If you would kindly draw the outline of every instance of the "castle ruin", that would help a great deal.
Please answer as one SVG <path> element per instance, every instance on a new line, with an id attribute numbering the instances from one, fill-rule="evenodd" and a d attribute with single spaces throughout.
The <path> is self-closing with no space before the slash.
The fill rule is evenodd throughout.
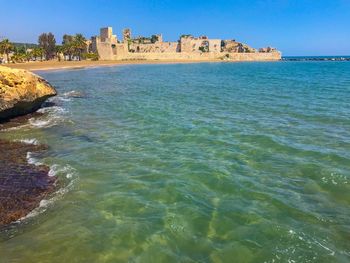
<path id="1" fill-rule="evenodd" d="M 245 44 L 232 40 L 210 39 L 206 36 L 195 37 L 191 35 L 182 35 L 177 42 L 164 42 L 161 34 L 144 37 L 143 36 L 133 37 L 130 29 L 123 29 L 123 41 L 118 41 L 117 36 L 113 34 L 112 27 L 100 28 L 100 35 L 93 37 L 92 36 L 90 50 L 98 54 L 100 60 L 199 60 L 217 60 L 221 59 L 226 60 L 242 61 L 267 60 L 277 60 L 281 59 L 281 53 L 275 49 L 270 47 L 255 49 Z"/>

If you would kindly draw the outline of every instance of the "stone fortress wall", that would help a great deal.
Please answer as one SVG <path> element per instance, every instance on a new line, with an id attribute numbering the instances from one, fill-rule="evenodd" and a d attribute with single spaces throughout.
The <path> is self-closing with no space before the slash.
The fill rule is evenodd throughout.
<path id="1" fill-rule="evenodd" d="M 257 50 L 245 44 L 232 40 L 210 39 L 205 36 L 195 37 L 188 35 L 184 35 L 180 37 L 179 41 L 175 42 L 163 42 L 163 35 L 154 35 L 148 38 L 140 36 L 132 39 L 130 28 L 123 31 L 123 40 L 119 41 L 112 31 L 111 27 L 101 28 L 99 36 L 92 37 L 90 51 L 98 53 L 100 60 L 191 60 L 196 60 L 200 61 L 213 60 L 244 61 L 248 61 L 281 60 L 281 53 L 275 49 L 270 47 L 264 48 Z"/>

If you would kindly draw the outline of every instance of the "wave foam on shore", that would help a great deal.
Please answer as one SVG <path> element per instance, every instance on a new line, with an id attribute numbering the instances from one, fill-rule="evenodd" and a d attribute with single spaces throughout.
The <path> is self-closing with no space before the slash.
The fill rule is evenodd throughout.
<path id="1" fill-rule="evenodd" d="M 73 189 L 75 183 L 78 178 L 77 173 L 75 169 L 69 165 L 64 165 L 52 164 L 48 173 L 48 176 L 53 177 L 53 176 L 60 177 L 64 177 L 70 180 L 62 187 L 58 189 L 58 190 L 51 194 L 49 198 L 41 200 L 38 207 L 37 207 L 31 211 L 25 216 L 17 220 L 15 223 L 20 223 L 26 220 L 37 216 L 43 213 L 53 205 L 72 189 Z M 39 162 L 34 158 L 30 157 L 31 161 L 35 163 L 36 166 L 38 163 L 43 164 Z"/>
<path id="2" fill-rule="evenodd" d="M 38 159 L 33 156 L 34 154 L 31 152 L 27 152 L 26 158 L 29 165 L 30 164 L 37 166 L 43 165 L 43 163 L 41 163 Z"/>
<path id="3" fill-rule="evenodd" d="M 32 145 L 39 145 L 39 141 L 37 139 L 33 138 L 31 139 L 24 139 L 16 140 L 16 141 L 27 144 Z"/>
<path id="4" fill-rule="evenodd" d="M 57 125 L 63 122 L 64 122 L 68 121 L 65 115 L 69 112 L 68 111 L 61 107 L 57 106 L 53 106 L 51 107 L 43 108 L 38 110 L 38 112 L 43 114 L 43 116 L 32 118 L 29 119 L 29 123 L 31 127 L 38 128 L 49 128 Z"/>

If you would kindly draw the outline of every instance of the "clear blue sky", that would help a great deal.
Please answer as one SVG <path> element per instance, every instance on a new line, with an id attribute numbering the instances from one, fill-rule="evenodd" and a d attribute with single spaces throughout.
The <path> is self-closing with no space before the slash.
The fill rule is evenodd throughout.
<path id="1" fill-rule="evenodd" d="M 255 47 L 271 45 L 281 50 L 284 55 L 350 55 L 350 0 L 198 0 L 131 0 L 127 1 L 97 0 L 0 0 L 0 37 L 6 37 L 15 42 L 29 42 L 36 43 L 38 35 L 43 32 L 53 32 L 60 43 L 63 33 L 71 34 L 82 33 L 87 37 L 98 34 L 100 27 L 111 26 L 120 39 L 122 28 L 131 27 L 133 35 L 150 35 L 156 33 L 163 33 L 163 40 L 176 41 L 181 34 L 206 35 L 212 38 L 235 39 Z"/>

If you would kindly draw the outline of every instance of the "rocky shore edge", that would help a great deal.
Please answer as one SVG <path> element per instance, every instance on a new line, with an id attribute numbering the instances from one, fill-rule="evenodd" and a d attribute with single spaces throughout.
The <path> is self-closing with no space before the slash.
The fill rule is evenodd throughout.
<path id="1" fill-rule="evenodd" d="M 28 163 L 28 154 L 41 152 L 47 150 L 47 146 L 43 145 L 36 145 L 5 140 L 0 138 L 0 227 L 3 227 L 24 217 L 34 209 L 40 205 L 40 201 L 42 200 L 55 190 L 56 178 L 49 176 L 49 167 L 45 165 L 39 165 Z M 57 94 L 56 90 L 44 79 L 26 70 L 12 69 L 0 65 L 0 130 L 27 121 L 24 115 L 33 113 L 49 98 Z"/>

